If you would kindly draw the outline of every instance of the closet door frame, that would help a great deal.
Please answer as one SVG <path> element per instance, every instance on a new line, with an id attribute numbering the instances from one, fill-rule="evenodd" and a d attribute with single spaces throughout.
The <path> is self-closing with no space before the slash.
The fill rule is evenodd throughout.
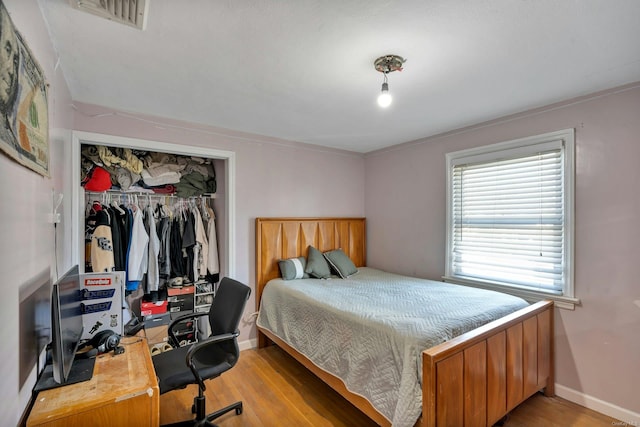
<path id="1" fill-rule="evenodd" d="M 71 232 L 71 253 L 72 265 L 78 264 L 81 270 L 84 271 L 84 259 L 80 260 L 81 248 L 84 248 L 84 206 L 80 206 L 81 179 L 80 181 L 81 144 L 101 145 L 167 153 L 225 160 L 225 188 L 224 192 L 225 220 L 226 233 L 219 233 L 227 236 L 221 246 L 224 251 L 226 260 L 225 264 L 221 264 L 221 274 L 232 277 L 236 276 L 235 223 L 235 152 L 208 148 L 191 146 L 104 134 L 80 131 L 72 131 L 71 164 L 71 193 L 72 198 L 71 212 L 72 216 L 71 221 L 73 225 Z"/>

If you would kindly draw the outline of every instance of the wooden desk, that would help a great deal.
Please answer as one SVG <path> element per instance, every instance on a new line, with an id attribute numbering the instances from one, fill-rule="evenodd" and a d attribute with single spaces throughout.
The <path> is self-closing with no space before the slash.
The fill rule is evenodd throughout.
<path id="1" fill-rule="evenodd" d="M 66 427 L 95 426 L 150 426 L 155 427 L 159 425 L 159 388 L 146 339 L 137 336 L 122 338 L 121 345 L 126 349 L 122 355 L 115 355 L 111 352 L 97 357 L 92 380 L 40 392 L 36 397 L 33 407 L 27 421 L 26 426 L 62 426 Z"/>

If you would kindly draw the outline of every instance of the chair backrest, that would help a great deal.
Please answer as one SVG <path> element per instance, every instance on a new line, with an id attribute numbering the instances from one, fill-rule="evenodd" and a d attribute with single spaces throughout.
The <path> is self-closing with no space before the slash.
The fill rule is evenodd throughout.
<path id="1" fill-rule="evenodd" d="M 249 287 L 231 278 L 224 277 L 221 281 L 214 298 L 209 311 L 209 319 L 211 330 L 211 335 L 217 335 L 227 333 L 232 333 L 237 330 L 244 311 L 245 306 L 251 292 Z"/>

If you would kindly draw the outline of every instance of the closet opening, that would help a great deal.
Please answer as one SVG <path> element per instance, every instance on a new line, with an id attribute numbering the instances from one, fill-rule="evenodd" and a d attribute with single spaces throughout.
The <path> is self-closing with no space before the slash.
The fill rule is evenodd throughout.
<path id="1" fill-rule="evenodd" d="M 134 202 L 146 206 L 153 203 L 155 207 L 159 204 L 174 206 L 178 209 L 186 209 L 206 206 L 214 208 L 216 228 L 220 278 L 235 275 L 235 153 L 221 150 L 101 134 L 77 131 L 73 131 L 71 153 L 72 162 L 71 175 L 71 228 L 71 259 L 73 264 L 78 264 L 83 272 L 85 264 L 85 209 L 88 202 L 96 199 L 102 203 L 106 202 L 119 204 L 124 201 L 130 203 Z M 124 148 L 142 152 L 165 154 L 186 158 L 192 157 L 210 160 L 215 170 L 216 191 L 191 197 L 180 197 L 175 194 L 158 194 L 138 192 L 121 192 L 111 190 L 99 193 L 86 191 L 81 184 L 82 147 L 99 146 L 114 148 Z"/>

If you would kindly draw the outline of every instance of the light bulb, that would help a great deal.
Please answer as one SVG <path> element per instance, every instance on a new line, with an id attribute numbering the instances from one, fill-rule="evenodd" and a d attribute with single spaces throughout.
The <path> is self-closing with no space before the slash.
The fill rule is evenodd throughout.
<path id="1" fill-rule="evenodd" d="M 381 94 L 378 96 L 377 101 L 379 106 L 385 108 L 389 106 L 392 102 L 392 97 L 388 89 L 388 83 L 384 82 L 382 85 Z"/>

